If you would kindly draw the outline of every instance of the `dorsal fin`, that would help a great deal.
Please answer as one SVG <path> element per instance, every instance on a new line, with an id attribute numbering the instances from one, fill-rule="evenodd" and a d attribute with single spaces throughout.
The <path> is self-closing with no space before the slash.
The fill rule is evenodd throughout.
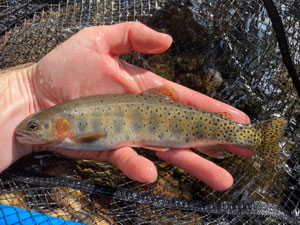
<path id="1" fill-rule="evenodd" d="M 150 95 L 155 95 L 166 98 L 168 100 L 177 102 L 179 98 L 177 93 L 174 89 L 174 88 L 169 85 L 163 85 L 153 88 L 149 89 L 141 93 L 141 94 Z"/>
<path id="2" fill-rule="evenodd" d="M 226 112 L 218 112 L 219 115 L 227 119 L 232 119 L 232 115 L 230 113 Z"/>

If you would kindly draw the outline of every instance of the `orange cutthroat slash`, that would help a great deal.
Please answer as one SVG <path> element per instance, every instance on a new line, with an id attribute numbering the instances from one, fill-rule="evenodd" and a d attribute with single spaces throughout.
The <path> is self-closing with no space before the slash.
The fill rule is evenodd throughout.
<path id="1" fill-rule="evenodd" d="M 219 148 L 223 145 L 232 145 L 245 147 L 272 163 L 276 162 L 279 151 L 278 142 L 286 126 L 286 120 L 282 117 L 276 118 L 260 123 L 248 125 L 239 124 L 230 120 L 231 114 L 224 112 L 212 113 L 178 103 L 178 95 L 172 87 L 165 85 L 145 91 L 140 94 L 127 94 L 103 95 L 84 97 L 59 104 L 32 115 L 20 123 L 16 128 L 17 140 L 26 145 L 45 145 L 53 147 L 61 147 L 82 150 L 109 150 L 127 146 L 134 147 L 140 147 L 160 151 L 166 151 L 172 148 L 195 148 L 211 156 L 220 158 L 224 156 Z"/>

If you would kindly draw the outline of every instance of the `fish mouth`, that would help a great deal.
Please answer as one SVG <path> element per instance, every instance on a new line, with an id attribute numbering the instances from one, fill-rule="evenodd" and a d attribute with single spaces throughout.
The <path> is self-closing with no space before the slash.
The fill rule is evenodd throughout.
<path id="1" fill-rule="evenodd" d="M 16 140 L 20 143 L 24 144 L 25 145 L 32 145 L 36 144 L 38 139 L 37 138 L 32 136 L 33 135 L 28 132 L 20 132 L 16 131 Z"/>
<path id="2" fill-rule="evenodd" d="M 48 146 L 54 144 L 51 142 L 47 142 L 42 140 L 35 134 L 30 133 L 25 131 L 21 132 L 16 131 L 16 140 L 20 143 L 27 146 Z"/>

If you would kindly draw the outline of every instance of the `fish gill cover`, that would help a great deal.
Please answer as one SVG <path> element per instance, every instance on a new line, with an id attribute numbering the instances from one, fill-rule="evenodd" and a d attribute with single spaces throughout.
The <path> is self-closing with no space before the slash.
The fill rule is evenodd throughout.
<path id="1" fill-rule="evenodd" d="M 139 21 L 157 30 L 172 35 L 174 42 L 167 52 L 157 55 L 147 55 L 136 53 L 125 54 L 120 57 L 126 61 L 154 72 L 166 78 L 182 84 L 236 107 L 248 114 L 254 122 L 268 119 L 275 115 L 285 116 L 288 120 L 288 127 L 280 144 L 282 148 L 278 162 L 275 166 L 271 166 L 258 156 L 247 159 L 231 155 L 222 160 L 210 159 L 226 169 L 233 175 L 235 182 L 232 188 L 224 192 L 216 192 L 180 169 L 160 161 L 147 151 L 141 152 L 154 161 L 159 171 L 158 181 L 151 184 L 141 184 L 126 177 L 115 167 L 107 163 L 84 160 L 71 160 L 49 153 L 35 153 L 20 160 L 0 176 L 0 204 L 12 206 L 86 224 L 282 224 L 299 224 L 300 203 L 300 103 L 298 94 L 300 62 L 300 36 L 299 31 L 300 5 L 298 1 L 287 0 L 275 1 L 270 11 L 271 1 L 249 0 L 179 0 L 175 1 L 159 0 L 104 0 L 100 1 L 92 0 L 52 0 L 46 1 L 0 0 L 0 69 L 30 62 L 36 62 L 56 46 L 80 30 L 88 26 L 113 24 L 128 21 Z M 278 18 L 281 23 L 287 42 L 282 37 L 282 32 L 278 32 Z M 274 7 L 278 13 L 278 17 L 274 16 Z"/>

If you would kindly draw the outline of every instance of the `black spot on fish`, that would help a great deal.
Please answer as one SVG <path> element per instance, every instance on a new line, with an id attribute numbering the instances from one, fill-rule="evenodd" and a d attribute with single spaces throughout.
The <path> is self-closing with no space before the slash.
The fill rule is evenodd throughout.
<path id="1" fill-rule="evenodd" d="M 84 132 L 86 128 L 86 122 L 85 118 L 82 118 L 78 120 L 78 128 L 80 132 Z"/>
<path id="2" fill-rule="evenodd" d="M 114 125 L 114 129 L 116 133 L 119 133 L 123 131 L 123 128 L 125 124 L 124 116 L 124 112 L 121 110 L 117 110 L 115 113 Z"/>

